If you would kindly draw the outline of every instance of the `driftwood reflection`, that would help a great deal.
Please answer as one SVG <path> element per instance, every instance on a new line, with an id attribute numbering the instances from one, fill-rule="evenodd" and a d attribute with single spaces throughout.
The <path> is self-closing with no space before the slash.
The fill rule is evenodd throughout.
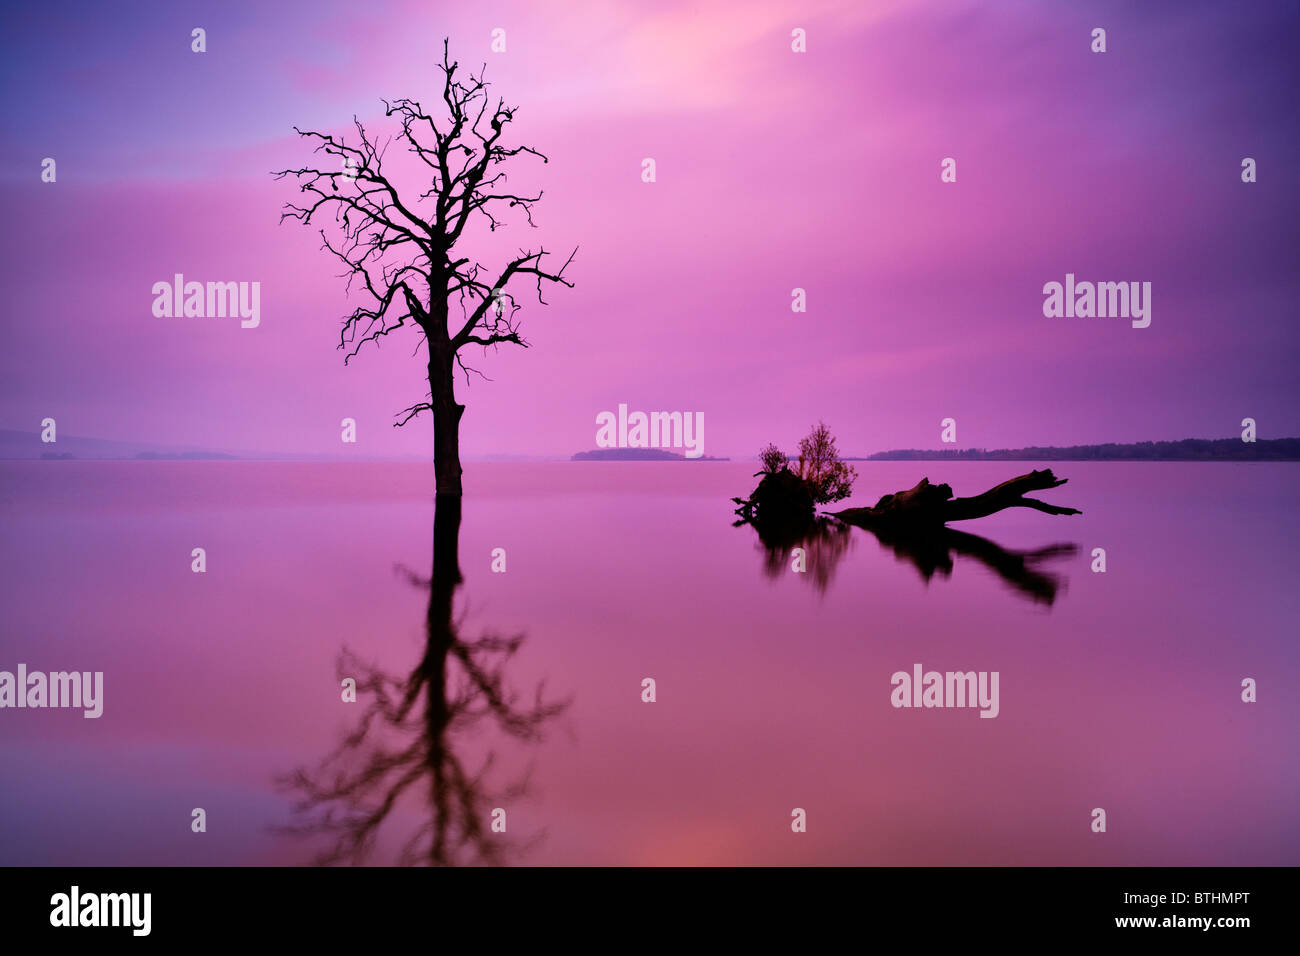
<path id="1" fill-rule="evenodd" d="M 912 565 L 927 583 L 936 575 L 951 577 L 957 555 L 971 558 L 991 570 L 1018 596 L 1050 607 L 1064 589 L 1065 577 L 1044 567 L 1046 562 L 1075 555 L 1079 547 L 1072 543 L 1060 543 L 1033 550 L 1009 550 L 986 538 L 942 526 L 903 530 L 886 526 L 864 528 L 900 560 Z M 827 592 L 838 565 L 854 547 L 853 526 L 829 516 L 819 516 L 809 522 L 768 522 L 740 520 L 734 526 L 752 525 L 758 535 L 758 543 L 764 554 L 762 574 L 774 579 L 794 570 L 797 558 L 795 548 L 803 549 L 804 575 L 821 593 Z"/>
<path id="2" fill-rule="evenodd" d="M 542 686 L 524 703 L 507 686 L 505 669 L 524 641 L 524 634 L 505 637 L 489 634 L 472 641 L 460 638 L 452 604 L 462 579 L 457 553 L 462 506 L 458 497 L 438 497 L 435 516 L 432 573 L 428 579 L 399 568 L 412 583 L 431 592 L 425 621 L 426 639 L 423 657 L 409 674 L 391 675 L 361 660 L 345 648 L 338 657 L 338 678 L 355 677 L 360 718 L 338 746 L 314 768 L 299 768 L 279 779 L 283 789 L 296 795 L 293 824 L 281 830 L 327 838 L 327 844 L 314 861 L 319 865 L 366 863 L 394 811 L 413 798 L 425 802 L 428 816 L 402 844 L 397 862 L 406 865 L 500 864 L 541 838 L 522 841 L 491 828 L 494 808 L 507 809 L 527 790 L 527 777 L 499 786 L 492 784 L 493 753 L 470 760 L 456 748 L 472 736 L 478 745 L 490 725 L 517 741 L 539 742 L 545 725 L 564 711 L 569 701 L 547 701 Z"/>
<path id="3" fill-rule="evenodd" d="M 971 558 L 993 571 L 1013 592 L 1033 602 L 1051 606 L 1064 586 L 1064 576 L 1042 568 L 1044 562 L 1057 558 L 1071 557 L 1078 552 L 1078 545 L 1071 543 L 1061 543 L 1034 550 L 1009 550 L 982 536 L 941 527 L 932 530 L 912 533 L 893 532 L 883 529 L 871 529 L 871 533 L 900 560 L 911 563 L 927 583 L 938 573 L 945 578 L 952 576 L 955 554 Z"/>

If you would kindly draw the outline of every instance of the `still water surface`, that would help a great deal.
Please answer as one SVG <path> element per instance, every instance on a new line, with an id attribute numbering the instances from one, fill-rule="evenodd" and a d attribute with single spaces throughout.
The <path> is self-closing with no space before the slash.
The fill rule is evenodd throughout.
<path id="1" fill-rule="evenodd" d="M 765 552 L 751 527 L 734 528 L 730 498 L 754 487 L 752 462 L 467 464 L 458 550 L 463 582 L 430 582 L 434 512 L 429 465 L 239 462 L 2 462 L 0 669 L 104 671 L 104 716 L 93 721 L 72 710 L 0 710 L 0 864 L 296 864 L 339 849 L 339 862 L 395 863 L 406 845 L 416 861 L 560 864 L 1300 864 L 1300 661 L 1296 572 L 1298 464 L 1051 463 L 1070 483 L 1039 497 L 1083 510 L 1076 518 L 1019 509 L 956 526 L 975 535 L 936 555 L 899 552 L 859 529 L 829 530 L 808 544 L 808 573 L 792 573 L 790 554 Z M 977 710 L 891 708 L 889 675 L 919 663 L 927 669 L 1000 672 L 1000 716 L 981 720 Z M 970 496 L 1034 466 L 1016 462 L 858 462 L 857 506 L 928 476 Z M 311 790 L 345 780 L 353 791 L 294 813 Z M 354 750 L 321 765 L 371 713 L 371 726 Z M 340 676 L 359 679 L 358 703 L 341 702 Z M 1258 704 L 1240 701 L 1242 678 L 1258 680 Z M 192 548 L 206 548 L 207 573 L 191 573 Z M 1108 813 L 1105 835 L 1089 831 L 1093 807 Z M 807 810 L 807 833 L 790 832 L 794 807 Z M 507 834 L 492 834 L 490 811 L 505 809 Z M 507 573 L 491 573 L 492 549 L 505 548 Z M 207 811 L 207 833 L 190 831 L 194 807 Z M 1091 573 L 1093 548 L 1105 548 L 1107 573 Z M 657 701 L 641 702 L 643 678 L 656 680 Z M 365 830 L 393 788 L 393 807 Z M 382 690 L 392 717 L 373 712 Z M 402 712 L 403 689 L 422 695 Z"/>

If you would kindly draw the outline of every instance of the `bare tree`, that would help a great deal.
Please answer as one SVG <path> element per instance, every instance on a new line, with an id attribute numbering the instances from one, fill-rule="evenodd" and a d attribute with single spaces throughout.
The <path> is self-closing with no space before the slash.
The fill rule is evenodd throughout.
<path id="1" fill-rule="evenodd" d="M 315 152 L 334 158 L 337 169 L 297 168 L 273 173 L 277 180 L 292 176 L 307 198 L 302 205 L 287 203 L 281 217 L 311 226 L 319 216 L 332 216 L 337 234 L 333 240 L 321 229 L 323 247 L 345 265 L 349 295 L 355 287 L 367 300 L 344 318 L 338 348 L 347 350 L 345 365 L 366 342 L 376 342 L 411 322 L 428 350 L 429 398 L 398 413 L 400 427 L 427 410 L 434 420 L 436 494 L 462 495 L 458 425 L 466 407 L 455 400 L 455 371 L 477 372 L 463 362 L 462 351 L 471 345 L 493 347 L 508 343 L 525 347 L 516 313 L 521 309 L 510 284 L 522 278 L 535 280 L 538 301 L 544 305 L 543 282 L 573 287 L 565 274 L 576 254 L 576 247 L 557 270 L 544 266 L 545 247 L 524 248 L 500 269 L 490 272 L 455 248 L 473 220 L 494 231 L 505 224 L 505 212 L 516 208 L 533 227 L 533 207 L 543 196 L 510 190 L 502 164 L 525 153 L 547 162 L 547 157 L 532 147 L 502 142 L 516 110 L 501 99 L 492 108 L 482 73 L 461 78 L 444 42 L 442 103 L 432 112 L 411 98 L 385 102 L 385 116 L 401 122 L 396 137 L 425 169 L 430 187 L 414 196 L 401 195 L 384 170 L 383 159 L 391 138 L 383 143 L 353 117 L 357 140 L 349 144 L 342 136 L 294 128 L 300 136 L 316 143 Z"/>

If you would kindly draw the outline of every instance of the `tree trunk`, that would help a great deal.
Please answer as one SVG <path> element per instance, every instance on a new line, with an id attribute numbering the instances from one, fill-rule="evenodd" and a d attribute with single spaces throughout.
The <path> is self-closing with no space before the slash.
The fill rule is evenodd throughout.
<path id="1" fill-rule="evenodd" d="M 462 470 L 459 455 L 459 423 L 466 407 L 456 402 L 454 394 L 454 354 L 449 350 L 432 352 L 428 369 L 434 430 L 434 460 L 437 497 L 452 496 L 459 498 L 462 494 Z"/>

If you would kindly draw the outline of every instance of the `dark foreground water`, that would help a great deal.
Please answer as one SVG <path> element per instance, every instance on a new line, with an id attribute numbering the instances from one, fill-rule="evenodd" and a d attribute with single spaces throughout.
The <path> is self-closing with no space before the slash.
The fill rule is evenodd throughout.
<path id="1" fill-rule="evenodd" d="M 452 641 L 437 658 L 446 692 L 400 713 L 409 675 L 428 664 L 433 513 L 430 466 L 196 462 L 3 462 L 0 669 L 103 671 L 103 717 L 86 720 L 80 710 L 0 709 L 0 864 L 293 864 L 343 846 L 345 859 L 390 864 L 408 842 L 417 861 L 567 864 L 1300 864 L 1300 660 L 1296 574 L 1299 466 L 1293 464 L 1053 463 L 1070 484 L 1039 497 L 1084 510 L 1074 518 L 1020 509 L 959 526 L 974 534 L 932 554 L 895 550 L 862 530 L 828 531 L 806 544 L 808 572 L 792 572 L 794 554 L 765 552 L 752 528 L 733 528 L 730 498 L 753 487 L 752 463 L 581 463 L 467 466 Z M 999 715 L 987 720 L 975 708 L 893 708 L 890 676 L 920 663 L 925 670 L 999 672 Z M 857 505 L 930 476 L 970 495 L 1032 467 L 1016 462 L 858 464 Z M 341 676 L 360 681 L 357 703 L 341 701 Z M 1240 700 L 1245 677 L 1258 681 L 1258 703 Z M 194 547 L 206 548 L 206 573 L 190 571 Z M 1092 809 L 1106 809 L 1107 832 L 1091 832 Z M 1093 548 L 1105 548 L 1107 572 L 1091 573 Z M 491 572 L 492 549 L 505 548 L 506 573 Z M 206 810 L 206 833 L 191 832 L 192 809 Z M 793 809 L 806 810 L 807 833 L 791 832 Z M 491 831 L 491 810 L 504 810 L 506 834 Z M 642 702 L 642 679 L 654 678 L 657 701 Z M 353 733 L 355 748 L 322 764 Z"/>

